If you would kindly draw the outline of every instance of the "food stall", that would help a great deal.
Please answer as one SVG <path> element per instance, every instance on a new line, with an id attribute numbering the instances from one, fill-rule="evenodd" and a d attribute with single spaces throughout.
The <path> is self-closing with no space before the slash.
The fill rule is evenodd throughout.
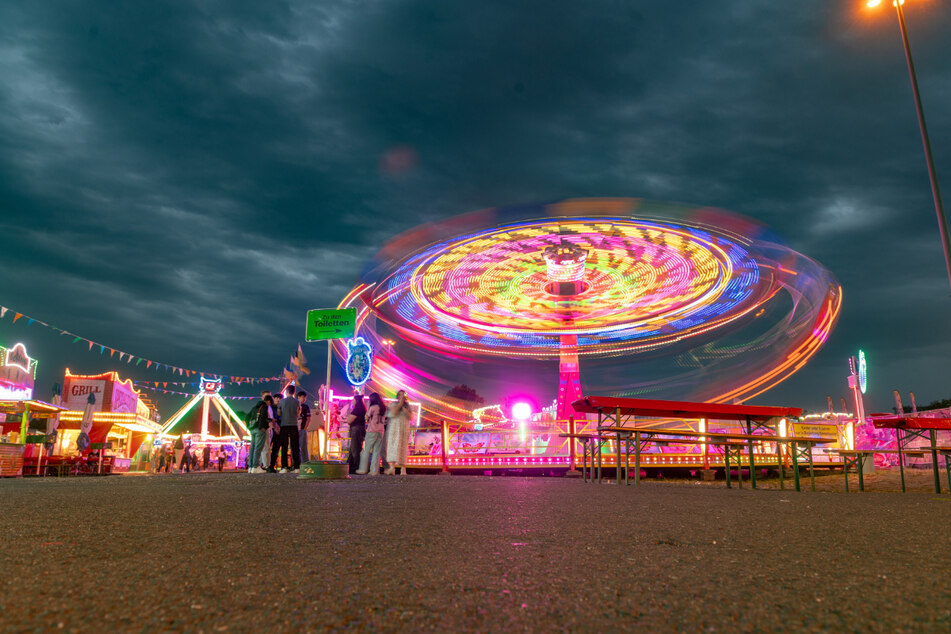
<path id="1" fill-rule="evenodd" d="M 0 476 L 6 477 L 23 475 L 24 457 L 32 446 L 27 444 L 29 431 L 34 430 L 39 434 L 45 434 L 47 421 L 61 411 L 61 407 L 33 399 L 37 361 L 29 356 L 24 344 L 18 343 L 9 348 L 0 346 Z"/>
<path id="2" fill-rule="evenodd" d="M 74 374 L 66 368 L 63 384 L 62 405 L 65 409 L 59 417 L 60 422 L 52 452 L 54 455 L 70 457 L 81 456 L 100 450 L 109 457 L 110 471 L 126 471 L 143 444 L 150 447 L 151 441 L 162 428 L 156 421 L 156 411 L 134 388 L 131 379 L 122 380 L 116 371 L 93 375 Z M 78 443 L 81 432 L 81 426 L 86 410 L 90 410 L 92 424 L 88 431 L 89 446 L 81 449 Z"/>

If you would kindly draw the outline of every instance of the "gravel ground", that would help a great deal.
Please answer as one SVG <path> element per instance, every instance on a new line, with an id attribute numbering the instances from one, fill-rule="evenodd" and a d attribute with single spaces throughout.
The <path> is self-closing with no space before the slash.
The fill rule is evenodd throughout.
<path id="1" fill-rule="evenodd" d="M 7 543 L 0 553 L 0 627 L 5 631 L 297 631 L 357 629 L 391 631 L 785 631 L 950 631 L 951 623 L 951 496 L 929 493 L 889 494 L 733 490 L 689 483 L 648 483 L 636 489 L 560 478 L 421 476 L 364 478 L 338 482 L 300 481 L 289 475 L 199 474 L 128 477 L 0 480 L 0 527 Z"/>

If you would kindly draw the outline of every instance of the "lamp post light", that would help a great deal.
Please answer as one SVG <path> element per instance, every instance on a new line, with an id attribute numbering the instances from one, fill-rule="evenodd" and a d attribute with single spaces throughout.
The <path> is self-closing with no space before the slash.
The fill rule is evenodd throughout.
<path id="1" fill-rule="evenodd" d="M 929 139 L 928 135 L 911 51 L 902 6 L 906 0 L 893 0 L 892 4 L 896 9 L 915 104 L 930 181 L 942 242 L 949 282 L 951 285 L 951 242 L 948 225 L 943 206 Z M 879 6 L 883 0 L 868 0 L 867 6 L 871 8 Z"/>

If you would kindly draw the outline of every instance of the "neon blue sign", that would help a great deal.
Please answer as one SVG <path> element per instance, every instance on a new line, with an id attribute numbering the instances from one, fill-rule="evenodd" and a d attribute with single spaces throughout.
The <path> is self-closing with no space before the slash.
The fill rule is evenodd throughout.
<path id="1" fill-rule="evenodd" d="M 347 357 L 345 370 L 348 381 L 355 387 L 363 386 L 370 378 L 372 370 L 373 354 L 372 347 L 361 336 L 347 341 Z"/>

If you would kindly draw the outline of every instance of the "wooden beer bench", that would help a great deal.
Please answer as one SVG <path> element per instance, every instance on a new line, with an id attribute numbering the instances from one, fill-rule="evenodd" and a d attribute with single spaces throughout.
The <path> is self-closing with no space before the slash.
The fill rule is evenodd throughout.
<path id="1" fill-rule="evenodd" d="M 581 468 L 582 480 L 586 482 L 595 482 L 595 468 L 597 468 L 597 481 L 602 482 L 602 469 L 600 449 L 608 440 L 605 436 L 591 433 L 560 433 L 559 437 L 580 441 L 582 445 L 582 464 Z M 729 451 L 734 450 L 732 455 L 736 456 L 746 443 L 738 441 L 709 439 L 690 441 L 690 444 L 702 444 L 720 447 L 724 448 L 724 461 L 727 466 L 725 474 L 727 487 L 731 489 L 731 475 L 729 465 Z M 659 445 L 666 445 L 677 441 L 672 440 L 652 441 Z M 639 470 L 635 474 L 635 483 L 639 482 Z M 625 483 L 629 483 L 629 473 L 625 473 Z M 599 456 L 595 467 L 595 454 Z M 619 459 L 617 469 L 621 468 Z M 742 480 L 740 476 L 740 486 L 742 489 Z M 629 462 L 626 470 L 629 472 Z M 590 455 L 590 463 L 587 461 Z"/>
<path id="2" fill-rule="evenodd" d="M 600 432 L 615 433 L 620 453 L 621 441 L 625 441 L 625 464 L 629 469 L 630 442 L 634 442 L 635 466 L 635 485 L 639 484 L 640 455 L 642 442 L 657 442 L 656 437 L 660 436 L 668 438 L 667 442 L 671 442 L 679 438 L 697 444 L 721 444 L 724 448 L 725 466 L 729 474 L 729 458 L 734 458 L 738 467 L 741 465 L 743 445 L 747 447 L 751 476 L 751 486 L 755 487 L 755 460 L 753 448 L 753 442 L 767 442 L 776 443 L 780 469 L 781 488 L 784 488 L 784 473 L 782 457 L 779 447 L 785 445 L 790 448 L 796 491 L 802 491 L 799 476 L 799 459 L 804 458 L 808 461 L 812 491 L 815 491 L 814 468 L 811 449 L 815 445 L 831 443 L 837 440 L 832 438 L 816 438 L 717 432 L 706 432 L 678 429 L 657 429 L 638 427 L 609 426 L 600 428 Z M 732 487 L 728 476 L 727 487 Z M 625 483 L 629 479 L 625 473 Z"/>
<path id="3" fill-rule="evenodd" d="M 618 443 L 618 463 L 620 463 L 620 448 L 623 440 L 626 444 L 626 482 L 629 470 L 630 442 L 634 442 L 636 468 L 634 484 L 638 483 L 642 439 L 656 441 L 658 436 L 669 438 L 687 438 L 721 442 L 727 459 L 733 457 L 740 463 L 743 448 L 734 445 L 736 441 L 746 441 L 749 456 L 751 488 L 756 488 L 754 441 L 777 442 L 777 453 L 780 460 L 782 485 L 782 447 L 789 447 L 795 470 L 796 488 L 800 491 L 798 461 L 800 457 L 808 458 L 814 488 L 814 476 L 811 447 L 815 445 L 835 442 L 835 439 L 786 437 L 776 435 L 777 427 L 782 420 L 800 420 L 804 411 L 800 408 L 702 402 L 677 401 L 591 395 L 575 400 L 571 405 L 576 415 L 597 416 L 596 429 L 600 439 L 606 433 L 613 433 Z M 746 433 L 733 434 L 664 428 L 645 425 L 641 420 L 646 418 L 667 421 L 715 421 L 718 426 L 731 423 L 743 429 Z M 616 470 L 617 484 L 621 482 L 621 468 Z"/>
<path id="4" fill-rule="evenodd" d="M 886 454 L 899 454 L 900 464 L 902 493 L 906 491 L 903 466 L 901 464 L 901 454 L 922 457 L 928 455 L 930 450 L 907 449 L 901 450 L 869 449 L 852 450 L 834 449 L 828 449 L 824 451 L 838 454 L 842 458 L 844 467 L 845 487 L 845 491 L 849 493 L 849 488 L 848 475 L 850 467 L 855 467 L 858 473 L 859 491 L 864 493 L 864 479 L 863 474 L 865 461 L 869 456 L 877 453 Z"/>
<path id="5" fill-rule="evenodd" d="M 569 439 L 569 442 L 580 441 L 582 448 L 582 462 L 581 471 L 582 481 L 588 481 L 589 478 L 593 480 L 594 474 L 594 456 L 595 452 L 603 442 L 597 434 L 587 433 L 560 433 L 559 437 Z M 591 458 L 590 467 L 588 464 L 588 458 L 589 454 Z M 571 469 L 575 466 L 571 464 Z M 599 470 L 599 480 L 600 478 L 600 468 Z"/>

